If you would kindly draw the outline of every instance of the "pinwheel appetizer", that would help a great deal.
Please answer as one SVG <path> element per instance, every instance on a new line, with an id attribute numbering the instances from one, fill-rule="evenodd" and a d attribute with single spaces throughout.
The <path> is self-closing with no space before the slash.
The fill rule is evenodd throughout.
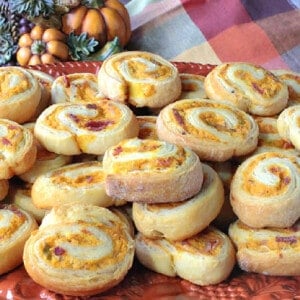
<path id="1" fill-rule="evenodd" d="M 156 203 L 152 204 L 148 203 L 142 203 L 134 202 L 132 208 L 132 212 L 133 220 L 138 231 L 148 238 L 165 238 L 169 240 L 182 240 L 190 237 L 198 233 L 207 227 L 216 217 L 220 211 L 224 201 L 224 192 L 221 180 L 216 172 L 212 168 L 205 164 L 202 164 L 204 177 L 203 184 L 199 193 L 187 200 L 175 203 Z"/>
<path id="2" fill-rule="evenodd" d="M 272 116 L 282 111 L 286 106 L 289 98 L 288 89 L 285 83 L 277 78 L 273 73 L 260 66 L 242 62 L 234 62 L 232 63 L 224 63 L 217 66 L 209 73 L 205 79 L 205 90 L 209 98 L 217 100 L 222 100 L 228 102 L 245 111 L 255 115 L 264 116 Z"/>
<path id="3" fill-rule="evenodd" d="M 9 66 L 5 67 L 0 67 L 0 80 L 1 84 L 0 95 L 0 118 L 8 119 L 22 124 L 28 121 L 33 117 L 35 113 L 41 98 L 41 89 L 40 85 L 38 81 L 30 72 L 23 68 L 19 67 L 14 67 Z"/>
<path id="4" fill-rule="evenodd" d="M 0 179 L 9 179 L 15 175 L 19 175 L 27 171 L 32 167 L 36 160 L 37 148 L 33 134 L 30 129 L 28 129 L 21 125 L 17 123 L 7 119 L 0 119 L 0 151 L 1 155 L 0 162 Z"/>
<path id="5" fill-rule="evenodd" d="M 231 238 L 237 249 L 237 261 L 241 269 L 248 272 L 262 273 L 266 275 L 287 276 L 300 276 L 300 267 L 299 263 L 300 255 L 300 221 L 296 222 L 293 226 L 282 229 L 274 227 L 263 228 L 259 229 L 250 227 L 238 220 L 229 226 L 229 235 Z"/>
<path id="6" fill-rule="evenodd" d="M 181 82 L 177 68 L 168 61 L 158 55 L 149 52 L 139 51 L 126 51 L 111 56 L 104 61 L 98 73 L 98 78 L 99 90 L 108 98 L 124 103 L 128 103 L 136 107 L 141 107 L 160 108 L 174 101 L 180 96 L 181 90 Z"/>
<path id="7" fill-rule="evenodd" d="M 203 181 L 203 176 L 202 165 L 197 155 L 189 149 L 162 141 L 147 139 L 144 140 L 135 138 L 124 140 L 108 149 L 105 153 L 103 159 L 103 167 L 106 173 L 105 186 L 107 194 L 112 197 L 132 202 L 150 202 L 154 203 L 159 202 L 175 202 L 185 200 L 195 195 L 200 191 Z"/>
<path id="8" fill-rule="evenodd" d="M 34 133 L 38 140 L 48 151 L 68 155 L 77 155 L 83 153 L 99 155 L 103 154 L 107 148 L 117 143 L 125 138 L 130 138 L 138 136 L 139 127 L 135 115 L 126 105 L 108 100 L 100 100 L 93 103 L 63 103 L 53 104 L 45 110 L 43 112 L 36 121 Z"/>
<path id="9" fill-rule="evenodd" d="M 136 244 L 136 254 L 139 261 L 148 268 L 156 272 L 173 277 L 178 276 L 198 285 L 205 285 L 216 284 L 226 279 L 230 274 L 236 262 L 234 247 L 230 239 L 227 235 L 213 227 L 209 227 L 193 237 L 180 241 L 173 242 L 163 238 L 153 239 L 147 238 L 140 233 L 138 233 L 135 240 Z"/>
<path id="10" fill-rule="evenodd" d="M 247 225 L 254 228 L 273 227 L 283 228 L 291 226 L 297 221 L 300 216 L 300 166 L 298 157 L 278 152 L 265 152 L 254 155 L 245 160 L 237 169 L 231 182 L 230 199 L 233 210 L 241 221 Z"/>
<path id="11" fill-rule="evenodd" d="M 253 151 L 257 147 L 258 135 L 258 127 L 252 116 L 231 105 L 218 101 L 214 101 L 206 99 L 183 99 L 168 105 L 161 110 L 157 119 L 157 132 L 160 139 L 183 146 L 189 147 L 198 154 L 202 160 L 219 161 L 225 161 L 235 156 L 239 156 L 247 154 Z"/>

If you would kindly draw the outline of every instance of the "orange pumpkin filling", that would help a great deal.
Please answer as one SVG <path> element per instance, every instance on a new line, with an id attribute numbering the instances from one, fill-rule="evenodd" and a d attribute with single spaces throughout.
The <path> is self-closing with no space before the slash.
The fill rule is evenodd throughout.
<path id="1" fill-rule="evenodd" d="M 26 218 L 24 214 L 19 211 L 16 210 L 16 213 L 13 213 L 12 217 L 10 218 L 8 226 L 4 226 L 0 228 L 0 241 L 3 242 L 6 240 L 7 240 L 12 237 L 19 228 L 26 222 Z M 2 218 L 3 220 L 3 217 L 0 213 L 0 222 Z"/>
<path id="2" fill-rule="evenodd" d="M 25 92 L 30 89 L 31 89 L 31 84 L 26 76 L 21 72 L 17 70 L 13 70 L 15 71 L 10 71 L 0 72 L 0 100 L 2 101 L 6 101 L 10 99 L 12 97 Z M 12 85 L 12 82 L 16 83 Z"/>
<path id="3" fill-rule="evenodd" d="M 98 94 L 97 88 L 93 88 L 93 87 L 90 82 L 97 84 L 96 76 L 85 74 L 85 78 L 84 78 L 77 74 L 70 74 L 67 79 L 63 79 L 66 77 L 62 77 L 61 81 L 67 85 L 66 88 L 66 92 L 69 97 L 71 96 L 71 91 L 70 87 L 73 86 L 76 88 L 76 101 L 84 101 L 86 102 L 93 101 L 98 98 L 97 97 L 97 92 Z M 83 80 L 81 79 L 86 79 L 78 83 L 74 82 L 77 80 Z"/>
<path id="4" fill-rule="evenodd" d="M 125 153 L 130 154 L 148 152 L 153 152 L 150 158 L 144 158 L 134 159 L 127 161 L 118 161 L 114 162 L 113 167 L 113 173 L 120 173 L 137 171 L 156 170 L 162 170 L 166 171 L 167 169 L 171 170 L 181 166 L 186 159 L 188 159 L 188 153 L 181 147 L 177 149 L 176 154 L 169 156 L 160 157 L 155 154 L 159 152 L 161 147 L 160 143 L 155 143 L 153 140 L 152 143 L 143 143 L 138 147 L 127 147 L 121 144 L 114 149 L 113 152 L 115 156 Z"/>
<path id="5" fill-rule="evenodd" d="M 179 249 L 180 250 L 189 252 L 195 254 L 199 254 L 210 255 L 214 256 L 220 254 L 223 243 L 222 237 L 216 232 L 215 231 L 210 229 L 206 229 L 199 234 L 191 238 L 180 241 L 174 243 L 175 247 Z"/>
<path id="6" fill-rule="evenodd" d="M 94 224 L 93 227 L 94 227 L 111 237 L 112 251 L 103 257 L 101 255 L 101 247 L 106 247 L 103 241 L 98 238 L 89 228 L 90 224 L 86 224 L 82 221 L 83 225 L 80 233 L 64 232 L 58 232 L 55 234 L 46 238 L 40 243 L 39 247 L 41 258 L 48 264 L 57 269 L 87 270 L 91 271 L 105 268 L 122 261 L 126 255 L 128 250 L 127 236 L 126 235 L 123 228 L 120 224 L 113 224 L 113 226 L 108 226 L 104 224 Z M 85 255 L 84 259 L 81 259 L 75 256 L 62 245 L 67 244 L 74 250 L 74 253 L 78 252 L 78 248 L 84 249 Z M 99 247 L 99 258 L 88 258 L 89 248 L 96 248 Z"/>
<path id="7" fill-rule="evenodd" d="M 100 131 L 106 129 L 110 129 L 117 125 L 119 120 L 121 120 L 122 114 L 120 110 L 114 105 L 108 101 L 99 104 L 93 103 L 86 104 L 86 108 L 96 109 L 98 114 L 94 117 L 82 114 L 76 115 L 78 114 L 68 114 L 68 117 L 76 123 L 78 128 L 85 128 L 92 131 Z M 68 126 L 65 125 L 61 122 L 55 117 L 66 108 L 59 106 L 49 115 L 45 119 L 45 124 L 52 128 L 59 130 L 67 130 Z"/>
<path id="8" fill-rule="evenodd" d="M 204 130 L 200 128 L 195 127 L 188 123 L 188 114 L 191 112 L 188 110 L 195 108 L 200 108 L 205 107 L 209 108 L 224 109 L 228 110 L 228 106 L 224 107 L 218 104 L 205 102 L 204 103 L 190 102 L 188 103 L 183 103 L 174 107 L 173 112 L 171 115 L 172 122 L 184 128 L 187 133 L 200 138 L 208 139 L 214 141 L 221 141 L 218 137 L 212 133 Z M 214 128 L 218 131 L 225 133 L 233 137 L 240 137 L 238 138 L 246 137 L 250 130 L 250 123 L 246 121 L 242 114 L 238 112 L 234 112 L 235 117 L 237 121 L 237 125 L 233 128 L 227 125 L 226 120 L 222 115 L 216 112 L 212 111 L 208 111 L 199 113 L 199 119 L 210 127 Z"/>
<path id="9" fill-rule="evenodd" d="M 279 133 L 278 132 L 276 124 L 276 120 L 274 118 L 274 122 L 268 122 L 263 119 L 260 119 L 258 118 L 254 120 L 257 122 L 259 128 L 259 132 L 264 134 L 268 133 L 273 134 Z"/>
<path id="10" fill-rule="evenodd" d="M 250 194 L 253 195 L 263 197 L 270 197 L 285 193 L 288 188 L 292 175 L 289 169 L 282 165 L 269 164 L 268 168 L 268 172 L 273 174 L 279 180 L 275 184 L 269 185 L 263 183 L 256 180 L 253 175 L 254 171 L 258 163 L 262 160 L 254 160 L 250 163 L 246 169 L 243 174 L 243 179 L 242 188 Z M 276 157 L 276 154 L 270 153 L 266 153 L 262 159 L 266 159 Z"/>
<path id="11" fill-rule="evenodd" d="M 234 73 L 237 78 L 238 78 L 242 80 L 250 87 L 251 87 L 253 91 L 262 95 L 263 97 L 268 98 L 272 98 L 277 95 L 279 91 L 283 88 L 283 85 L 276 77 L 269 74 L 264 71 L 264 75 L 262 79 L 258 79 L 249 72 L 242 70 L 238 70 Z"/>
<path id="12" fill-rule="evenodd" d="M 154 60 L 151 56 L 145 55 L 141 55 L 135 56 L 137 55 L 133 56 L 127 56 L 116 61 L 115 64 L 116 69 L 120 70 L 119 66 L 125 61 L 127 62 L 128 67 L 128 71 L 131 77 L 139 79 L 147 79 L 152 78 L 156 80 L 162 80 L 166 79 L 171 76 L 172 72 L 172 70 L 169 65 L 164 65 L 158 61 Z M 155 66 L 154 70 L 149 69 L 147 65 L 143 62 L 138 60 L 137 58 L 145 59 Z"/>
<path id="13" fill-rule="evenodd" d="M 52 179 L 53 183 L 58 184 L 64 184 L 69 186 L 80 187 L 85 187 L 92 184 L 98 183 L 102 183 L 104 180 L 104 174 L 98 163 L 95 163 L 91 162 L 89 163 L 85 163 L 86 169 L 90 166 L 94 167 L 92 166 L 99 167 L 95 170 L 91 171 L 80 172 L 80 176 L 79 174 L 76 175 L 76 171 L 81 170 L 82 166 L 81 164 L 72 166 L 68 166 L 68 168 L 66 169 L 60 170 L 56 170 L 52 175 Z M 66 172 L 69 173 L 74 172 L 75 176 L 67 176 Z"/>
<path id="14" fill-rule="evenodd" d="M 0 138 L 0 149 L 4 150 L 6 149 L 10 150 L 14 150 L 22 145 L 23 138 L 24 138 L 22 129 L 20 126 L 7 124 L 8 123 L 0 121 L 0 126 L 6 127 L 7 129 L 6 135 L 1 137 Z"/>

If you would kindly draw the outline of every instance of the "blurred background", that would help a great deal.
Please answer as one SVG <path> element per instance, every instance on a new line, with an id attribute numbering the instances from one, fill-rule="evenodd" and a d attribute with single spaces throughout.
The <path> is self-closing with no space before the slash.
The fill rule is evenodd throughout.
<path id="1" fill-rule="evenodd" d="M 215 64 L 232 61 L 245 61 L 258 64 L 269 69 L 289 69 L 300 73 L 300 0 L 130 0 L 0 0 L 0 65 L 14 64 L 27 65 L 72 60 L 102 60 L 114 53 L 125 50 L 141 50 L 156 53 L 167 59 L 177 61 L 195 62 L 203 64 Z"/>

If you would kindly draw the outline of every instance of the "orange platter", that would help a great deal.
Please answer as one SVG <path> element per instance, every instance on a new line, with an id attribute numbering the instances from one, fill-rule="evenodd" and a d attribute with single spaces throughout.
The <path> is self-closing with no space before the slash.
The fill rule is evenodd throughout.
<path id="1" fill-rule="evenodd" d="M 300 277 L 266 276 L 261 274 L 247 273 L 242 271 L 236 267 L 229 278 L 220 284 L 207 286 L 198 286 L 180 278 L 172 278 L 147 270 L 136 261 L 124 280 L 117 286 L 102 294 L 88 297 L 72 297 L 56 294 L 42 287 L 34 282 L 28 275 L 22 266 L 0 277 L 0 299 L 12 299 L 16 300 L 27 299 L 33 300 L 44 299 L 103 299 L 107 300 L 130 299 L 162 299 L 166 300 L 177 299 L 183 300 L 196 299 L 300 299 Z M 45 72 L 55 77 L 60 75 L 78 72 L 88 72 L 97 73 L 101 65 L 99 62 L 68 62 L 51 65 L 39 65 L 32 68 Z M 203 75 L 207 75 L 209 71 L 213 69 L 214 65 L 204 65 L 193 63 L 173 62 L 181 73 L 190 73 Z"/>

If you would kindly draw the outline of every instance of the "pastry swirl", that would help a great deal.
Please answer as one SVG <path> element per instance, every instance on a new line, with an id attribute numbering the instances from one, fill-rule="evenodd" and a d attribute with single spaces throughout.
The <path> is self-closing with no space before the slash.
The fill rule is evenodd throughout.
<path id="1" fill-rule="evenodd" d="M 76 296 L 84 296 L 96 294 L 108 289 L 118 284 L 125 276 L 132 265 L 134 256 L 134 243 L 130 235 L 126 226 L 116 215 L 106 209 L 98 207 L 92 207 L 96 221 L 89 217 L 91 209 L 85 209 L 87 217 L 81 214 L 82 218 L 78 218 L 74 209 L 72 215 L 54 223 L 50 223 L 41 227 L 30 237 L 26 243 L 23 256 L 25 269 L 33 280 L 39 284 L 50 290 L 67 295 Z"/>
<path id="2" fill-rule="evenodd" d="M 38 140 L 47 150 L 58 154 L 73 155 L 84 153 L 99 155 L 104 153 L 107 148 L 117 143 L 125 138 L 137 137 L 139 128 L 136 118 L 131 110 L 126 105 L 108 100 L 100 100 L 93 103 L 63 103 L 53 104 L 45 110 L 43 112 L 36 121 L 34 133 Z"/>
<path id="3" fill-rule="evenodd" d="M 181 81 L 182 87 L 182 91 L 180 97 L 179 95 L 179 99 L 192 99 L 207 98 L 207 96 L 204 88 L 204 84 L 205 76 L 195 74 L 185 73 L 181 73 L 179 74 Z"/>
<path id="4" fill-rule="evenodd" d="M 241 109 L 252 114 L 262 116 L 272 116 L 280 112 L 286 107 L 288 99 L 288 90 L 286 84 L 277 78 L 274 74 L 260 66 L 242 62 L 235 62 L 233 63 L 224 63 L 217 66 L 209 73 L 205 79 L 205 89 L 209 98 L 229 102 Z"/>
<path id="5" fill-rule="evenodd" d="M 299 160 L 294 156 L 277 152 L 267 152 L 254 155 L 244 161 L 237 169 L 231 183 L 230 200 L 234 211 L 240 220 L 247 225 L 255 228 L 272 227 L 276 227 L 280 228 L 292 226 L 300 216 L 300 167 Z"/>
<path id="6" fill-rule="evenodd" d="M 300 74 L 289 70 L 273 70 L 272 72 L 281 80 L 287 85 L 289 94 L 288 105 L 289 106 L 295 105 L 299 105 L 300 103 Z"/>
<path id="7" fill-rule="evenodd" d="M 258 135 L 258 127 L 254 120 L 250 115 L 239 109 L 223 102 L 204 99 L 183 99 L 175 102 L 164 107 L 159 114 L 157 120 L 157 131 L 159 139 L 184 146 L 189 147 L 199 155 L 200 159 L 214 161 L 224 161 L 234 156 L 240 156 L 249 153 L 255 149 L 257 145 Z"/>
<path id="8" fill-rule="evenodd" d="M 172 102 L 178 98 L 181 92 L 181 82 L 177 68 L 168 61 L 158 55 L 152 53 L 140 51 L 127 51 L 113 55 L 104 61 L 98 73 L 98 80 L 99 90 L 108 98 L 125 103 L 126 102 L 137 107 L 143 107 L 160 108 Z"/>
<path id="9" fill-rule="evenodd" d="M 228 236 L 213 227 L 209 227 L 193 237 L 180 241 L 170 241 L 161 238 L 155 239 L 150 239 L 138 233 L 135 240 L 136 244 L 136 254 L 139 261 L 146 267 L 156 272 L 169 276 L 178 276 L 198 285 L 205 285 L 216 284 L 226 279 L 231 272 L 235 264 L 235 250 Z"/>
<path id="10" fill-rule="evenodd" d="M 200 191 L 202 185 L 203 177 L 202 165 L 197 155 L 189 149 L 162 141 L 147 139 L 143 140 L 135 138 L 124 140 L 114 146 L 109 148 L 105 153 L 103 159 L 103 167 L 106 173 L 105 188 L 108 195 L 118 199 L 124 199 L 128 201 L 153 202 L 173 202 L 185 200 L 193 196 Z"/>
<path id="11" fill-rule="evenodd" d="M 73 102 L 78 102 L 82 101 L 87 102 L 94 102 L 104 97 L 99 96 L 97 76 L 92 73 L 73 73 L 69 74 L 60 76 L 55 79 L 52 85 L 51 91 L 52 99 L 52 103 Z"/>
<path id="12" fill-rule="evenodd" d="M 259 229 L 251 228 L 238 220 L 229 226 L 229 235 L 231 238 L 237 249 L 237 261 L 241 269 L 250 272 L 261 273 L 266 275 L 289 276 L 300 276 L 300 267 L 299 263 L 300 255 L 300 221 L 296 222 L 293 226 L 281 229 L 273 227 Z"/>
<path id="13" fill-rule="evenodd" d="M 8 179 L 16 175 L 22 174 L 31 168 L 35 162 L 37 153 L 37 148 L 35 142 L 34 137 L 31 131 L 23 126 L 17 123 L 7 119 L 0 119 L 0 179 Z"/>
<path id="14" fill-rule="evenodd" d="M 217 174 L 212 168 L 205 164 L 202 164 L 204 177 L 203 184 L 199 193 L 187 200 L 174 203 L 162 203 L 158 204 L 142 203 L 133 203 L 132 210 L 133 220 L 138 231 L 148 238 L 165 238 L 169 240 L 182 240 L 190 237 L 198 233 L 207 227 L 216 217 L 220 211 L 224 201 L 224 192 L 221 180 Z"/>
<path id="15" fill-rule="evenodd" d="M 117 201 L 106 194 L 104 185 L 105 179 L 105 173 L 102 166 L 102 163 L 98 161 L 89 161 L 91 162 L 86 162 L 70 164 L 50 171 L 41 175 L 34 181 L 31 192 L 31 195 L 33 202 L 37 207 L 47 209 L 64 204 L 71 203 L 83 203 L 106 207 L 114 205 L 122 205 L 126 202 L 122 199 Z"/>
<path id="16" fill-rule="evenodd" d="M 277 122 L 277 126 L 278 132 L 282 139 L 286 140 L 286 141 L 291 143 L 297 150 L 300 150 L 300 104 L 298 105 L 294 105 L 287 108 L 282 111 L 278 117 Z"/>
<path id="17" fill-rule="evenodd" d="M 20 67 L 13 67 L 0 67 L 0 118 L 8 119 L 16 122 L 21 124 L 29 120 L 35 113 L 41 97 L 41 88 L 39 83 L 35 77 L 31 73 L 25 69 Z"/>
<path id="18" fill-rule="evenodd" d="M 254 154 L 271 151 L 276 151 L 285 152 L 289 154 L 299 156 L 299 152 L 295 148 L 292 143 L 288 141 L 283 139 L 279 134 L 277 126 L 277 119 L 272 117 L 255 117 L 255 120 L 258 125 L 259 129 L 259 133 L 258 144 L 257 149 L 251 154 Z"/>
<path id="19" fill-rule="evenodd" d="M 22 263 L 22 256 L 24 245 L 26 241 L 30 236 L 31 232 L 37 228 L 37 224 L 34 218 L 30 214 L 14 205 L 9 205 L 1 205 L 0 210 L 0 254 L 1 258 L 0 263 L 0 274 L 6 273 L 16 267 Z"/>

